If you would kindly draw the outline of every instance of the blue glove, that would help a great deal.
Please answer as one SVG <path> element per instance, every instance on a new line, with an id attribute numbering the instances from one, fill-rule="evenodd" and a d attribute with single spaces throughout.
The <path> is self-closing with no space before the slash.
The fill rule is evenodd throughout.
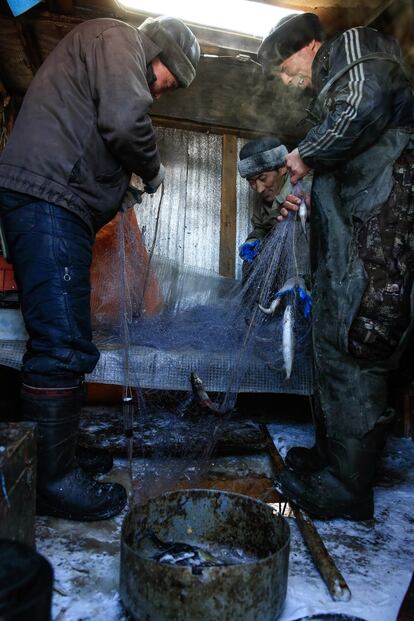
<path id="1" fill-rule="evenodd" d="M 312 307 L 312 299 L 311 294 L 307 291 L 299 287 L 298 292 L 299 290 L 299 296 L 302 301 L 304 305 L 304 317 L 306 318 L 310 316 Z"/>
<path id="2" fill-rule="evenodd" d="M 239 248 L 239 255 L 242 260 L 248 263 L 252 263 L 254 259 L 258 254 L 261 244 L 260 240 L 250 240 L 252 241 L 247 241 L 242 244 Z"/>

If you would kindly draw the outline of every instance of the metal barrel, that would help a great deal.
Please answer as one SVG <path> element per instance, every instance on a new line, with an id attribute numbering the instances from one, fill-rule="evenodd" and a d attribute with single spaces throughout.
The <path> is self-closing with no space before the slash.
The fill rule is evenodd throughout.
<path id="1" fill-rule="evenodd" d="M 282 611 L 287 588 L 290 531 L 286 520 L 264 503 L 249 497 L 217 490 L 194 489 L 168 493 L 150 500 L 147 504 L 134 506 L 124 519 L 121 537 L 120 594 L 123 603 L 134 621 L 275 621 Z M 195 545 L 221 545 L 248 551 L 250 560 L 242 563 L 195 568 L 160 563 L 140 553 L 139 542 L 151 531 L 164 541 L 186 542 Z"/>

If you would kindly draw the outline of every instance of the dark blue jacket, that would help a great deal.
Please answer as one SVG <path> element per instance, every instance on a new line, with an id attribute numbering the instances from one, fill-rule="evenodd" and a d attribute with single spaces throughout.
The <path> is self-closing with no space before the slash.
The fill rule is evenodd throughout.
<path id="1" fill-rule="evenodd" d="M 306 164 L 318 172 L 322 172 L 335 169 L 373 145 L 381 136 L 386 129 L 408 127 L 414 123 L 414 98 L 413 91 L 401 67 L 401 50 L 396 40 L 368 27 L 358 27 L 344 32 L 321 46 L 312 64 L 312 80 L 316 93 L 323 93 L 317 112 L 321 121 L 307 133 L 305 138 L 298 146 L 301 157 Z M 330 80 L 349 65 L 372 53 L 386 55 L 397 62 L 383 59 L 366 60 L 354 65 L 329 87 L 327 92 L 323 90 Z"/>

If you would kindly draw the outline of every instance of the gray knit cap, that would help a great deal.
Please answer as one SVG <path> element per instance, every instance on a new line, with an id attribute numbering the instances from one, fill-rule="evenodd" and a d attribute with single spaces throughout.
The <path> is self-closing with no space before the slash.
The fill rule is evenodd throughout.
<path id="1" fill-rule="evenodd" d="M 279 142 L 278 138 L 268 137 L 263 137 L 248 142 L 240 149 L 238 166 L 239 174 L 244 178 L 250 178 L 267 171 L 276 170 L 285 165 L 285 158 L 288 153 L 287 147 Z"/>
<path id="2" fill-rule="evenodd" d="M 159 56 L 161 61 L 173 74 L 177 80 L 180 87 L 188 87 L 196 76 L 196 70 L 200 56 L 200 47 L 196 38 L 190 29 L 180 20 L 173 17 L 165 16 L 161 16 L 156 18 L 147 18 L 139 28 L 139 29 L 161 49 Z"/>

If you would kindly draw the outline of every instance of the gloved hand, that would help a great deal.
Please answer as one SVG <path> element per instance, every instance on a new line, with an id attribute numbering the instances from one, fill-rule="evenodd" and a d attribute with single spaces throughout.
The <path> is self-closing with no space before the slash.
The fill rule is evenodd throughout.
<path id="1" fill-rule="evenodd" d="M 162 183 L 164 179 L 165 175 L 165 167 L 161 164 L 160 163 L 160 168 L 157 175 L 151 180 L 147 182 L 145 182 L 144 187 L 145 192 L 149 194 L 152 194 L 156 192 L 158 188 Z"/>
<path id="2" fill-rule="evenodd" d="M 239 255 L 242 260 L 248 263 L 251 263 L 257 255 L 260 249 L 261 244 L 261 240 L 255 239 L 257 240 L 249 240 L 243 243 L 239 248 Z"/>

